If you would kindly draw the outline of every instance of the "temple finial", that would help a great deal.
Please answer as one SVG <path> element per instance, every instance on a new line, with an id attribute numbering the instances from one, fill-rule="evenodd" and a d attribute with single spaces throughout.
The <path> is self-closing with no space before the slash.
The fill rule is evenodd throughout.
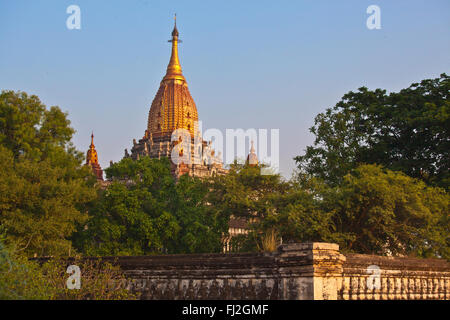
<path id="1" fill-rule="evenodd" d="M 176 21 L 176 14 L 175 12 L 174 19 L 174 28 L 172 32 L 172 37 L 178 37 L 179 35 L 177 28 Z M 173 42 L 173 39 L 172 40 Z"/>
<path id="2" fill-rule="evenodd" d="M 181 41 L 178 39 L 179 33 L 177 29 L 176 22 L 176 15 L 175 13 L 174 20 L 174 28 L 171 35 L 172 35 L 172 39 L 168 41 L 172 43 L 172 52 L 171 56 L 167 70 L 166 75 L 163 80 L 180 80 L 185 81 L 185 79 L 183 75 L 182 76 L 182 71 L 178 56 L 178 45 Z"/>
<path id="3" fill-rule="evenodd" d="M 91 137 L 91 144 L 86 154 L 86 165 L 90 165 L 92 169 L 94 174 L 97 178 L 97 180 L 103 180 L 103 172 L 99 163 L 98 162 L 98 155 L 94 145 L 93 139 L 94 137 L 93 131 L 92 130 Z"/>

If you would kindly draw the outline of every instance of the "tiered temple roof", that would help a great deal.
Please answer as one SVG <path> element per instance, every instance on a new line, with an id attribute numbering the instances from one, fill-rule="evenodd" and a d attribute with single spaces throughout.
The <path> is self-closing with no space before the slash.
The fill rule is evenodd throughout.
<path id="1" fill-rule="evenodd" d="M 94 135 L 92 132 L 91 137 L 91 143 L 87 152 L 86 157 L 86 165 L 90 165 L 92 169 L 94 174 L 97 178 L 97 180 L 103 181 L 103 171 L 98 161 L 98 156 L 94 143 Z"/>

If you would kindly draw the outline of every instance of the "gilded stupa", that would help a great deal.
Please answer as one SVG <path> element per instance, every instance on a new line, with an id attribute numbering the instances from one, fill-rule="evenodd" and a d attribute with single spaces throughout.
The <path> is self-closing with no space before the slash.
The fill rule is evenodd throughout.
<path id="1" fill-rule="evenodd" d="M 211 143 L 202 140 L 198 127 L 198 114 L 196 105 L 189 91 L 186 79 L 183 74 L 178 54 L 179 32 L 177 28 L 175 15 L 175 24 L 170 41 L 172 45 L 170 58 L 166 73 L 161 82 L 158 90 L 151 104 L 148 119 L 147 128 L 142 139 L 138 141 L 134 140 L 130 155 L 125 149 L 125 156 L 136 160 L 143 156 L 149 156 L 153 158 L 167 157 L 172 160 L 172 149 L 182 140 L 172 142 L 172 133 L 178 129 L 183 129 L 190 133 L 191 144 L 191 150 L 180 150 L 180 155 L 184 154 L 184 158 L 188 157 L 187 161 L 179 163 L 172 162 L 172 172 L 177 177 L 183 174 L 200 177 L 226 173 L 228 171 L 223 168 L 222 161 L 211 148 Z"/>
<path id="2" fill-rule="evenodd" d="M 255 151 L 254 144 L 253 140 L 252 139 L 251 144 L 250 153 L 248 154 L 246 162 L 249 166 L 254 166 L 252 167 L 258 166 L 259 163 L 258 158 Z"/>
<path id="3" fill-rule="evenodd" d="M 91 167 L 94 174 L 99 181 L 103 181 L 103 171 L 98 161 L 98 156 L 94 143 L 94 135 L 92 132 L 91 137 L 91 143 L 88 150 L 86 154 L 86 165 L 90 166 Z"/>
<path id="4" fill-rule="evenodd" d="M 199 119 L 196 105 L 189 91 L 187 81 L 183 74 L 178 54 L 179 32 L 177 28 L 175 15 L 175 23 L 170 42 L 172 44 L 170 60 L 158 90 L 150 106 L 147 125 L 144 135 L 139 141 L 133 140 L 133 145 L 131 149 L 131 155 L 125 148 L 125 157 L 137 160 L 142 157 L 159 158 L 166 157 L 171 160 L 172 168 L 172 174 L 177 178 L 184 174 L 197 177 L 206 177 L 227 174 L 228 170 L 224 169 L 220 153 L 218 156 L 212 148 L 211 143 L 203 140 L 197 124 Z M 228 235 L 223 237 L 224 246 L 223 251 L 227 252 L 232 251 L 231 240 L 234 236 L 248 233 L 247 219 L 232 216 L 229 222 L 229 230 Z M 178 152 L 182 139 L 176 136 L 172 140 L 172 135 L 178 129 L 184 129 L 191 143 L 190 151 L 182 149 Z M 258 159 L 253 144 L 247 159 L 247 163 L 252 166 L 258 166 Z M 172 154 L 186 156 L 189 161 L 177 163 L 172 159 Z M 175 153 L 171 152 L 178 146 Z M 183 135 L 184 140 L 187 137 Z"/>
<path id="5" fill-rule="evenodd" d="M 186 80 L 182 73 L 182 69 L 180 63 L 178 55 L 179 32 L 177 31 L 176 22 L 172 34 L 172 40 L 168 41 L 172 43 L 172 48 L 171 57 L 167 69 L 166 74 L 160 84 L 159 89 L 151 105 L 149 113 L 147 130 L 154 138 L 164 136 L 171 135 L 174 130 L 181 128 L 188 130 L 193 137 L 197 128 L 198 118 L 197 108 L 193 99 L 190 94 Z"/>

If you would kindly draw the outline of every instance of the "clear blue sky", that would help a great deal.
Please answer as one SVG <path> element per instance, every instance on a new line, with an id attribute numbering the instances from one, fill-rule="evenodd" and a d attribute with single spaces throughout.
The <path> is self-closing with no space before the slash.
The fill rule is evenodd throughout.
<path id="1" fill-rule="evenodd" d="M 133 138 L 142 138 L 146 125 L 149 108 L 169 61 L 170 45 L 167 41 L 173 26 L 173 13 L 177 13 L 180 36 L 184 43 L 180 45 L 180 58 L 184 73 L 205 128 L 279 128 L 281 168 L 283 174 L 288 177 L 295 165 L 292 159 L 314 140 L 308 130 L 317 114 L 332 106 L 347 92 L 362 86 L 396 91 L 422 79 L 438 77 L 441 72 L 450 73 L 450 0 L 406 1 L 325 0 L 311 1 L 149 1 L 89 1 L 85 0 L 51 1 L 0 0 L 0 89 L 20 90 L 39 96 L 46 105 L 57 105 L 67 112 L 76 132 L 74 141 L 79 150 L 86 151 L 90 142 L 90 134 L 93 129 L 101 166 L 107 168 L 110 160 L 119 161 L 125 148 L 130 148 Z M 81 9 L 81 30 L 67 30 L 66 25 L 66 7 L 76 3 Z M 381 8 L 381 30 L 369 30 L 366 26 L 366 8 L 373 3 Z"/>

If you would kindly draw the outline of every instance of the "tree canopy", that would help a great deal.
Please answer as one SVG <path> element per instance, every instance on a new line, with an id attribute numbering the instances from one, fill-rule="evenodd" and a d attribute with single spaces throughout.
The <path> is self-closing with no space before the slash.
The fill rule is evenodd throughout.
<path id="1" fill-rule="evenodd" d="M 70 141 L 74 132 L 66 115 L 57 107 L 46 108 L 36 96 L 30 96 L 22 92 L 3 91 L 0 95 L 0 165 L 2 169 L 0 173 L 0 223 L 5 230 L 8 242 L 14 243 L 18 250 L 22 250 L 29 255 L 69 254 L 71 249 L 70 237 L 76 229 L 76 224 L 87 220 L 86 204 L 95 198 L 94 182 L 90 170 L 81 166 L 83 155 L 75 150 Z"/>
<path id="2" fill-rule="evenodd" d="M 228 210 L 232 212 L 240 212 L 249 219 L 253 219 L 248 236 L 241 236 L 237 244 L 243 251 L 264 249 L 264 244 L 268 236 L 275 242 L 308 242 L 313 241 L 338 243 L 343 251 L 361 253 L 385 255 L 411 255 L 419 257 L 449 257 L 450 233 L 448 215 L 450 203 L 450 196 L 444 189 L 427 185 L 419 179 L 412 178 L 401 172 L 389 170 L 378 165 L 361 165 L 345 175 L 338 186 L 332 186 L 319 179 L 304 175 L 295 180 L 285 181 L 260 175 L 258 168 L 245 167 L 219 179 L 227 181 L 219 184 L 225 191 L 221 193 L 216 193 L 218 210 Z M 252 198 L 259 186 L 266 186 L 258 181 L 249 189 L 248 181 L 257 181 L 263 179 L 271 181 L 270 192 L 263 192 L 258 196 Z"/>
<path id="3" fill-rule="evenodd" d="M 450 237 L 448 215 L 450 207 L 450 197 L 443 189 L 427 186 L 423 181 L 412 178 L 402 173 L 385 169 L 377 165 L 362 165 L 345 176 L 341 185 L 334 189 L 334 193 L 328 193 L 329 199 L 323 199 L 335 209 L 332 219 L 337 232 L 346 236 L 340 244 L 343 248 L 354 252 L 387 255 L 413 255 L 423 257 L 450 257 L 449 252 Z"/>
<path id="4" fill-rule="evenodd" d="M 221 240 L 222 233 L 226 232 L 227 220 L 224 215 L 216 214 L 212 207 L 206 203 L 207 188 L 199 179 L 183 176 L 176 182 L 170 171 L 170 164 L 168 159 L 151 159 L 146 156 L 136 161 L 126 158 L 106 169 L 107 177 L 113 181 L 105 190 L 100 192 L 99 200 L 90 212 L 91 218 L 84 229 L 78 233 L 79 238 L 75 240 L 80 250 L 90 255 L 135 255 L 168 253 L 220 252 L 222 247 Z"/>
<path id="5" fill-rule="evenodd" d="M 304 155 L 295 158 L 301 172 L 321 178 L 334 185 L 338 185 L 349 171 L 362 164 L 378 164 L 395 171 L 401 171 L 412 177 L 421 179 L 428 184 L 449 188 L 450 153 L 450 102 L 449 98 L 450 80 L 446 74 L 442 74 L 440 78 L 424 80 L 398 92 L 387 94 L 385 90 L 377 89 L 373 91 L 363 87 L 356 92 L 349 92 L 333 107 L 316 116 L 314 126 L 309 130 L 316 136 L 314 146 L 308 146 Z"/>

